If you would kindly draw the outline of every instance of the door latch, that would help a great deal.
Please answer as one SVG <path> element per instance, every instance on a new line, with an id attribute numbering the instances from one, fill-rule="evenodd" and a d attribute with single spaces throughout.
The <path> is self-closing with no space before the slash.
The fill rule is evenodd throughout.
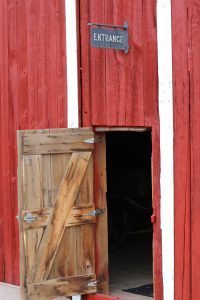
<path id="1" fill-rule="evenodd" d="M 152 224 L 156 223 L 156 215 L 153 214 L 151 217 L 151 222 Z"/>
<path id="2" fill-rule="evenodd" d="M 38 219 L 31 214 L 33 213 L 26 213 L 24 216 L 23 220 L 27 222 L 27 223 L 31 223 L 37 220 Z"/>
<path id="3" fill-rule="evenodd" d="M 99 216 L 103 214 L 104 214 L 105 210 L 106 209 L 102 209 L 98 208 L 98 209 L 92 211 L 84 215 L 85 216 Z"/>

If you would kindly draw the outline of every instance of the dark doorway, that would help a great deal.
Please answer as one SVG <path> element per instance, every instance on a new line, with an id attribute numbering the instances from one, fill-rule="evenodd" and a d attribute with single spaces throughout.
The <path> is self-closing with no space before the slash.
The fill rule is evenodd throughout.
<path id="1" fill-rule="evenodd" d="M 153 264 L 152 245 L 153 233 L 151 221 L 152 207 L 151 159 L 152 146 L 151 139 L 151 131 L 143 132 L 110 132 L 106 134 L 107 176 L 107 195 L 108 213 L 109 235 L 109 250 L 110 294 L 121 296 L 121 299 L 152 299 L 153 273 Z"/>

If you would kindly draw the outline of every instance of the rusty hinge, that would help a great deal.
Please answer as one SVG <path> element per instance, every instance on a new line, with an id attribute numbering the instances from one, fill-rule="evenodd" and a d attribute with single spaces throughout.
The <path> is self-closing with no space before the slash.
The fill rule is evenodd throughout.
<path id="1" fill-rule="evenodd" d="M 105 210 L 106 209 L 102 209 L 98 208 L 98 209 L 92 211 L 86 214 L 83 215 L 86 216 L 100 216 L 100 215 L 104 214 Z"/>
<path id="2" fill-rule="evenodd" d="M 24 216 L 23 220 L 27 222 L 27 223 L 31 223 L 37 220 L 38 219 L 31 214 L 33 213 L 26 213 Z"/>

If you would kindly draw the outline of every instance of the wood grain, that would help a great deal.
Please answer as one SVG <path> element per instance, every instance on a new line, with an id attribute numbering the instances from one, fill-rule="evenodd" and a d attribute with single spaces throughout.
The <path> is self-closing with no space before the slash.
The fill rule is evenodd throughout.
<path id="1" fill-rule="evenodd" d="M 96 255 L 95 253 L 96 259 L 96 273 L 98 281 L 98 292 L 105 294 L 108 294 L 109 286 L 108 261 L 108 239 L 107 216 L 107 206 L 106 193 L 107 189 L 106 174 L 106 147 L 105 134 L 100 134 L 96 133 L 95 136 L 102 135 L 102 142 L 95 144 L 94 155 L 94 195 L 96 208 L 97 207 L 104 210 L 104 214 L 97 218 L 96 229 L 95 238 L 96 236 Z"/>
<path id="2" fill-rule="evenodd" d="M 189 38 L 191 11 L 190 4 L 188 7 L 189 1 L 184 1 L 172 0 L 172 13 L 173 25 L 172 29 L 173 45 L 173 82 L 174 104 L 174 177 L 175 221 L 175 299 L 180 300 L 192 300 L 191 281 L 192 280 L 191 275 L 191 144 L 190 119 L 191 99 L 190 99 L 192 91 L 190 85 L 190 73 L 188 69 L 189 65 L 189 55 L 191 55 L 191 42 Z"/>
<path id="3" fill-rule="evenodd" d="M 93 137 L 93 134 L 91 134 L 81 135 L 81 140 L 79 135 L 69 136 L 69 134 L 55 133 L 50 133 L 45 135 L 43 134 L 37 134 L 28 136 L 28 135 L 24 137 L 24 154 L 35 154 L 33 155 L 39 154 L 62 153 L 71 153 L 79 149 L 88 151 L 92 150 L 93 146 L 91 143 L 83 142 Z M 70 141 L 69 139 L 70 136 Z"/>
<path id="4" fill-rule="evenodd" d="M 48 225 L 53 209 L 54 208 L 46 208 L 42 209 L 22 210 L 21 214 L 22 216 L 23 222 L 23 226 L 24 230 L 28 230 L 35 229 L 42 227 L 46 227 Z M 90 204 L 90 205 L 87 206 L 85 205 L 81 207 L 73 207 L 70 212 L 66 223 L 65 226 L 66 227 L 74 226 L 83 224 L 88 223 L 94 223 L 95 221 L 95 217 L 91 215 L 87 215 L 89 214 L 95 210 L 94 206 Z M 24 218 L 27 214 L 31 214 L 33 218 L 36 218 L 36 220 L 29 223 L 28 222 L 24 220 Z"/>
<path id="5" fill-rule="evenodd" d="M 51 280 L 44 281 L 40 283 L 36 283 L 28 285 L 28 295 L 30 300 L 37 300 L 39 296 L 42 300 L 48 300 L 51 298 L 49 297 L 68 296 L 79 295 L 83 294 L 94 293 L 96 292 L 96 286 L 90 286 L 95 280 L 95 274 L 90 274 L 92 275 L 84 275 L 80 276 L 63 278 L 59 279 Z"/>
<path id="6" fill-rule="evenodd" d="M 0 213 L 0 235 L 3 239 L 0 244 L 0 261 L 2 258 L 2 267 L 0 267 L 0 280 L 19 285 L 19 246 L 18 223 L 16 217 L 18 209 L 17 206 L 17 147 L 16 130 L 31 129 L 40 129 L 52 127 L 66 127 L 67 123 L 66 74 L 66 62 L 64 1 L 41 1 L 35 0 L 23 1 L 25 0 L 16 1 L 8 0 L 0 3 L 0 32 L 1 36 L 0 55 L 0 125 L 1 128 L 0 133 L 1 142 L 0 153 L 0 165 L 3 176 L 0 181 L 0 192 L 1 190 L 0 208 L 4 207 Z M 59 4 L 59 15 L 57 12 L 56 2 Z"/>
<path id="7" fill-rule="evenodd" d="M 41 243 L 36 256 L 32 270 L 32 280 L 35 282 L 41 281 L 47 278 L 49 274 L 53 261 L 57 251 L 64 232 L 66 220 L 73 205 L 88 164 L 91 154 L 90 152 L 81 153 L 73 153 L 68 165 L 60 187 L 57 195 L 54 207 L 53 212 L 43 236 Z"/>

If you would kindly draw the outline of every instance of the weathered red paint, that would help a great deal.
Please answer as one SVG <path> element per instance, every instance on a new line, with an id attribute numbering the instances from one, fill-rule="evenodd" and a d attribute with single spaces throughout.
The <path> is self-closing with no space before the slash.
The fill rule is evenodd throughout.
<path id="1" fill-rule="evenodd" d="M 19 258 L 18 225 L 16 217 L 17 213 L 17 157 L 16 134 L 16 129 L 33 129 L 55 127 L 66 127 L 67 122 L 66 118 L 67 114 L 66 107 L 66 57 L 65 40 L 65 15 L 64 0 L 51 0 L 47 1 L 35 0 L 20 0 L 16 1 L 12 0 L 8 0 L 0 2 L 0 34 L 1 38 L 0 49 L 0 138 L 1 142 L 0 151 L 0 265 L 0 281 L 4 281 L 15 284 L 19 284 Z"/>
<path id="2" fill-rule="evenodd" d="M 81 51 L 82 99 L 82 126 L 130 126 L 135 127 L 140 126 L 152 128 L 152 137 L 153 149 L 152 158 L 153 162 L 152 166 L 153 170 L 153 201 L 154 213 L 157 217 L 157 221 L 154 225 L 154 267 L 155 299 L 162 300 L 163 295 L 162 286 L 162 262 L 161 241 L 160 218 L 160 160 L 159 137 L 158 93 L 157 60 L 157 39 L 156 16 L 156 1 L 121 0 L 99 1 L 80 0 L 80 17 Z M 128 55 L 121 51 L 90 48 L 88 22 L 95 22 L 122 25 L 126 19 L 129 25 L 129 39 L 130 49 Z"/>
<path id="3" fill-rule="evenodd" d="M 173 36 L 173 57 L 174 109 L 174 164 L 175 184 L 174 188 L 175 192 L 175 300 L 188 300 L 199 299 L 200 293 L 196 298 L 192 296 L 192 279 L 198 275 L 193 274 L 191 263 L 191 184 L 191 133 L 192 135 L 191 121 L 194 116 L 190 112 L 191 107 L 192 93 L 190 62 L 191 46 L 191 12 L 190 3 L 193 1 L 184 1 L 172 0 L 172 18 L 173 24 L 172 28 Z M 196 166 L 198 169 L 198 159 L 196 162 Z"/>
<path id="4" fill-rule="evenodd" d="M 200 74 L 199 66 L 200 56 L 200 29 L 199 25 L 200 19 L 199 9 L 200 9 L 199 1 L 193 0 L 185 1 L 172 0 L 173 29 L 173 70 L 174 92 L 174 118 L 175 122 L 174 127 L 175 143 L 174 147 L 175 151 L 174 164 L 175 162 L 175 300 L 192 300 L 200 298 L 200 276 L 199 272 L 200 256 L 200 244 L 199 237 L 200 221 L 199 217 L 200 213 L 200 187 L 199 183 L 200 171 L 200 136 L 199 138 L 200 125 L 199 117 L 200 111 L 200 86 L 199 82 Z"/>
<path id="5" fill-rule="evenodd" d="M 200 261 L 200 241 L 199 237 L 200 229 L 200 186 L 199 182 L 200 178 L 200 134 L 199 136 L 200 128 L 200 81 L 199 83 L 200 75 L 200 70 L 199 66 L 200 60 L 200 25 L 200 5 L 199 1 L 194 0 L 190 1 L 189 14 L 189 43 L 190 57 L 188 58 L 190 65 L 190 103 L 191 107 L 190 112 L 190 123 L 191 145 L 191 275 L 192 273 L 191 282 L 191 299 L 200 299 L 200 275 L 199 271 Z"/>

